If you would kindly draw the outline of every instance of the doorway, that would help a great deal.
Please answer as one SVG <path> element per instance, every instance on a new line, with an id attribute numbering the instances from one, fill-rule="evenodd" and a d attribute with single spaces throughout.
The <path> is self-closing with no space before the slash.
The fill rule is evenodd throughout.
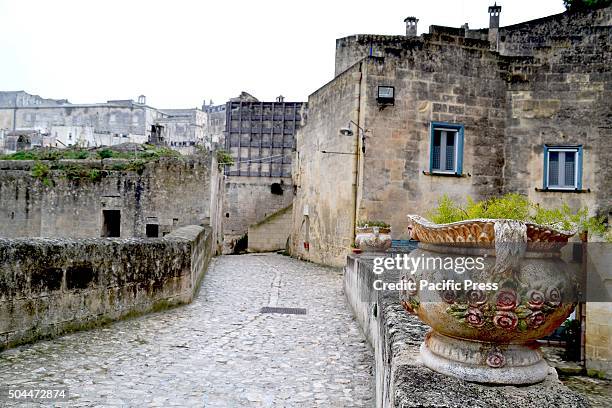
<path id="1" fill-rule="evenodd" d="M 121 214 L 120 210 L 103 210 L 102 237 L 120 237 Z"/>

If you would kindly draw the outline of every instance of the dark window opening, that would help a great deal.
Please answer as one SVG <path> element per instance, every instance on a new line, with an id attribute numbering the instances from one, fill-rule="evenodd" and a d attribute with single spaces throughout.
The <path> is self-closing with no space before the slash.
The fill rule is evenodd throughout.
<path id="1" fill-rule="evenodd" d="M 103 214 L 102 237 L 120 237 L 120 233 L 121 215 L 120 210 L 103 210 Z"/>
<path id="2" fill-rule="evenodd" d="M 283 190 L 281 184 L 277 183 L 272 183 L 271 186 L 271 193 L 277 195 L 283 195 Z"/>
<path id="3" fill-rule="evenodd" d="M 150 238 L 155 237 L 159 237 L 159 225 L 157 224 L 146 224 L 146 236 Z"/>
<path id="4" fill-rule="evenodd" d="M 229 218 L 230 215 L 229 212 L 225 214 L 226 218 Z"/>

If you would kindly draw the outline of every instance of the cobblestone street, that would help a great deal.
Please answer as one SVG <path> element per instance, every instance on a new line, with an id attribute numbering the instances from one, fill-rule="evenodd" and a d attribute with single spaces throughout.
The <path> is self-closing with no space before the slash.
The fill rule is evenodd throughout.
<path id="1" fill-rule="evenodd" d="M 69 387 L 70 401 L 60 406 L 111 406 L 290 407 L 294 406 L 369 407 L 374 405 L 373 356 L 344 299 L 340 270 L 318 266 L 275 254 L 218 257 L 214 259 L 193 304 L 120 322 L 98 329 L 75 333 L 50 341 L 23 346 L 0 353 L 0 386 L 41 388 L 61 385 Z M 308 309 L 306 315 L 260 314 L 262 306 L 295 307 Z"/>

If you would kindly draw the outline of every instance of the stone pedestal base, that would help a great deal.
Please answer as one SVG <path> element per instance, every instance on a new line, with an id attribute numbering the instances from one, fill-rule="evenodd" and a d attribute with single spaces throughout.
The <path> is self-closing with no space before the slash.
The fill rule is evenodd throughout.
<path id="1" fill-rule="evenodd" d="M 542 381 L 547 377 L 550 368 L 543 359 L 537 343 L 521 344 L 507 344 L 503 345 L 452 338 L 430 330 L 420 348 L 420 354 L 423 364 L 432 370 L 472 382 L 515 385 L 524 384 L 532 384 Z"/>

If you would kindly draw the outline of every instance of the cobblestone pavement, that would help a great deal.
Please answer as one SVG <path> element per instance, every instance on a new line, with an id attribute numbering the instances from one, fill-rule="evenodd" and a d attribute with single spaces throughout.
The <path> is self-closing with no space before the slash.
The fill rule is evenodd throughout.
<path id="1" fill-rule="evenodd" d="M 31 387 L 62 385 L 69 387 L 70 399 L 66 406 L 115 406 L 288 407 L 299 406 L 362 407 L 374 405 L 373 356 L 344 299 L 340 271 L 299 261 L 276 254 L 225 256 L 214 259 L 193 304 L 117 323 L 103 328 L 71 334 L 57 339 L 20 347 L 0 353 L 0 386 Z M 307 315 L 259 314 L 261 306 L 298 307 L 307 309 Z"/>

